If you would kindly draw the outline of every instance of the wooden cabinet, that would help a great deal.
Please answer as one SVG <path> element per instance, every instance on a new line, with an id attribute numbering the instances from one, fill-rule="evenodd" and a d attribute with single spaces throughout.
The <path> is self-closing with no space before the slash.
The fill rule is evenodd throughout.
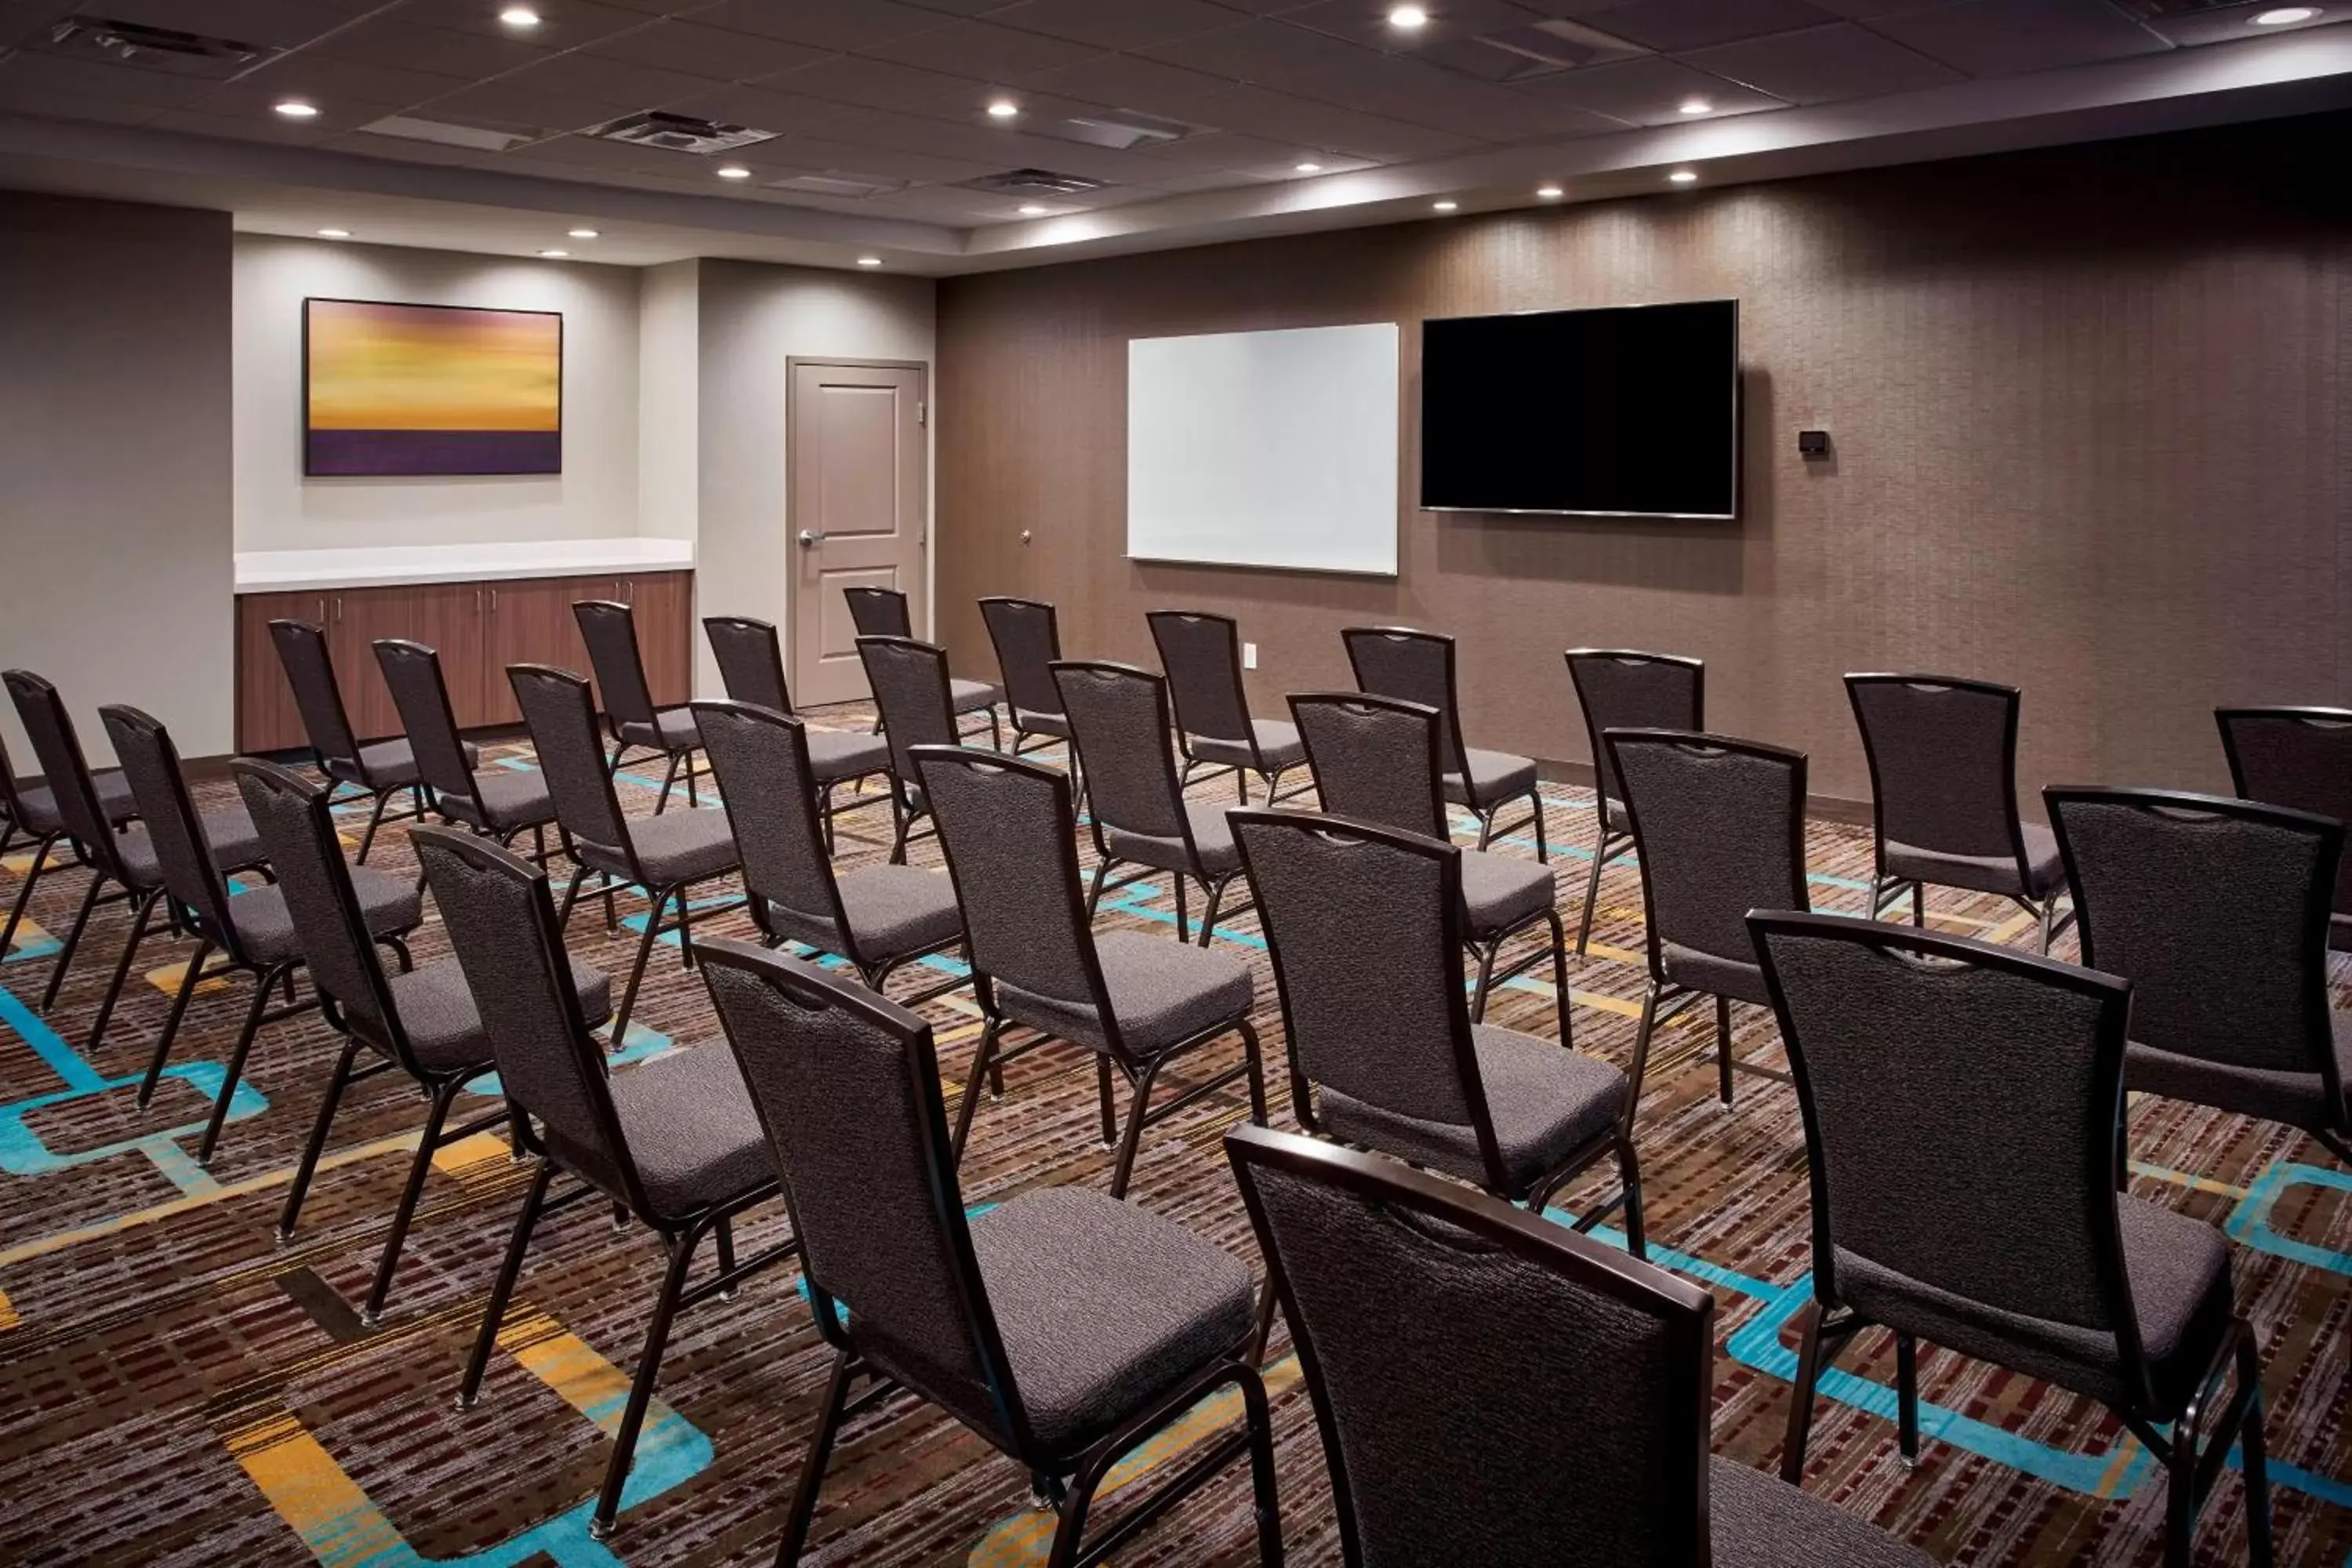
<path id="1" fill-rule="evenodd" d="M 237 746 L 253 752 L 304 748 L 308 740 L 267 626 L 274 618 L 303 619 L 325 627 L 351 726 L 362 740 L 398 735 L 404 730 L 373 655 L 374 641 L 394 637 L 420 642 L 437 650 L 457 723 L 467 729 L 512 725 L 520 720 L 505 671 L 511 663 L 541 663 L 589 674 L 587 657 L 571 606 L 583 598 L 615 599 L 635 608 L 640 651 L 656 700 L 665 705 L 688 700 L 690 694 L 693 574 L 678 572 L 472 582 L 238 595 Z"/>

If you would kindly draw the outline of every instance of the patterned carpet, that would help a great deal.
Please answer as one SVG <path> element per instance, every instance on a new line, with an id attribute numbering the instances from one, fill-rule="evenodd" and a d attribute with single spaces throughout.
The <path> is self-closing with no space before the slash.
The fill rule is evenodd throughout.
<path id="1" fill-rule="evenodd" d="M 205 985 L 151 1112 L 131 1094 L 187 948 L 154 943 L 101 1050 L 80 1049 L 126 923 L 119 909 L 99 919 L 54 1013 L 30 1009 L 83 882 L 79 872 L 44 879 L 0 995 L 0 1558 L 47 1563 L 645 1565 L 764 1562 L 773 1550 L 829 1363 L 787 1268 L 681 1315 L 614 1540 L 592 1542 L 586 1515 L 661 1270 L 656 1244 L 584 1205 L 541 1227 L 479 1406 L 460 1415 L 451 1397 L 525 1177 L 488 1138 L 438 1155 L 382 1330 L 363 1331 L 355 1316 L 425 1108 L 396 1076 L 353 1091 L 293 1244 L 275 1246 L 271 1228 L 335 1048 L 315 1015 L 268 1028 L 211 1171 L 194 1164 L 194 1133 L 245 1006 L 244 981 Z M 2165 1485 L 2139 1446 L 2089 1402 L 1929 1349 L 1923 1357 L 1924 1461 L 1906 1471 L 1893 1436 L 1892 1341 L 1865 1333 L 1824 1393 L 1807 1487 L 1957 1564 L 2158 1563 Z M 2137 1194 L 2228 1226 L 2240 1300 L 2262 1343 L 2281 1563 L 2340 1564 L 2351 1552 L 2352 1471 L 2345 1418 L 2352 1179 L 2299 1134 L 2170 1102 L 2142 1101 L 2131 1118 Z M 1807 1294 L 1808 1209 L 1799 1111 L 1789 1089 L 1746 1078 L 1728 1114 L 1716 1106 L 1705 1009 L 1661 1035 L 1639 1123 L 1654 1256 L 1714 1289 L 1721 1306 L 1714 1434 L 1718 1452 L 1759 1467 L 1776 1460 L 1795 1354 L 1783 1327 Z M 1051 1521 L 1030 1509 L 1025 1475 L 934 1411 L 897 1400 L 852 1424 L 828 1473 L 816 1532 L 821 1561 L 870 1564 L 1043 1563 Z M 1042 1184 L 1107 1182 L 1091 1069 L 1064 1047 L 1025 1058 L 980 1112 L 962 1180 L 975 1205 Z M 1147 1134 L 1131 1197 L 1256 1261 L 1216 1140 L 1244 1111 L 1237 1086 Z M 1625 1063 L 1641 986 L 1638 876 L 1618 866 L 1604 878 L 1593 956 L 1572 966 L 1577 1047 Z M 1319 1447 L 1295 1363 L 1276 1340 L 1276 1389 L 1284 1528 L 1294 1563 L 1339 1560 Z M 1245 1476 L 1237 1469 L 1141 1536 L 1122 1562 L 1192 1565 L 1254 1562 Z M 657 956 L 626 1052 L 715 1037 L 707 997 L 669 951 Z M 1823 822 L 1808 841 L 1817 906 L 1858 910 L 1870 852 L 1866 832 Z M 1567 913 L 1580 899 L 1592 825 L 1588 794 L 1549 785 L 1549 819 Z M 2000 941 L 2030 941 L 2025 919 L 1993 900 L 1939 894 L 1936 923 Z M 2198 1562 L 2243 1562 L 2242 1489 L 2227 1478 L 2205 1510 Z M 1110 896 L 1105 924 L 1168 931 L 1174 918 L 1164 880 Z M 952 1099 L 978 1029 L 961 995 L 932 1004 Z M 591 907 L 573 923 L 573 952 L 620 975 L 637 935 L 606 932 Z M 1549 993 L 1525 978 L 1498 995 L 1493 1020 L 1552 1034 Z M 1280 1050 L 1276 1005 L 1252 918 L 1219 934 L 1254 960 L 1269 1051 Z M 844 817 L 845 861 L 883 852 L 887 816 Z M 1769 1016 L 1737 1009 L 1740 1054 L 1780 1059 Z M 389 830 L 371 863 L 412 867 L 404 833 Z M 774 1215 L 744 1229 L 747 1247 L 783 1234 Z M 1611 1189 L 1600 1174 L 1562 1199 L 1570 1209 Z M 418 933 L 420 959 L 446 952 L 437 923 Z M 0 870 L 0 896 L 14 897 L 23 855 Z M 650 781 L 629 781 L 628 805 L 651 809 Z M 1223 1068 L 1238 1047 L 1217 1047 L 1189 1070 Z M 1216 1430 L 1215 1409 L 1198 1412 L 1189 1436 Z M 1276 1070 L 1276 1124 L 1293 1126 Z M 709 929 L 749 932 L 740 913 Z M 845 710 L 819 722 L 863 728 Z"/>

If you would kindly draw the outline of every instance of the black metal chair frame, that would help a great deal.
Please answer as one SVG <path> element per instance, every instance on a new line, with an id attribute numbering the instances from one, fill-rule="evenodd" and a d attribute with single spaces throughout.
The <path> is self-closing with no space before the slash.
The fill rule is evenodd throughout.
<path id="1" fill-rule="evenodd" d="M 1634 829 L 1636 857 L 1643 868 L 1643 881 L 1647 980 L 1636 1039 L 1636 1059 L 1645 1061 L 1654 1032 L 1706 995 L 1714 999 L 1719 1100 L 1726 1108 L 1733 1104 L 1735 1071 L 1785 1085 L 1792 1080 L 1790 1074 L 1764 1064 L 1739 1059 L 1732 1053 L 1731 996 L 1686 987 L 1665 977 L 1649 869 L 1652 856 L 1643 839 L 1641 816 L 1629 805 Z M 1615 761 L 1614 751 L 1620 739 L 1662 742 L 1715 751 L 1727 751 L 1786 764 L 1793 770 L 1790 850 L 1791 889 L 1788 909 L 1810 910 L 1804 838 L 1807 759 L 1805 753 L 1767 744 L 1704 732 L 1643 729 L 1604 730 L 1621 785 L 1624 778 L 1622 763 Z"/>
<path id="2" fill-rule="evenodd" d="M 1196 942 L 1203 948 L 1210 946 L 1227 889 L 1242 875 L 1239 869 L 1214 877 L 1202 865 L 1188 816 L 1183 811 L 1183 786 L 1167 743 L 1171 723 L 1167 681 L 1161 675 L 1117 661 L 1055 660 L 1052 667 L 1057 680 L 1063 671 L 1145 680 L 1154 688 L 1159 721 L 1158 734 L 1170 785 L 1174 796 L 1184 858 L 1190 863 L 1190 872 L 1139 864 L 1138 871 L 1112 881 L 1108 879 L 1118 860 L 1108 847 L 1102 821 L 1091 812 L 1087 815 L 1097 858 L 1087 896 L 1086 911 L 1089 923 L 1095 919 L 1102 893 L 1160 875 L 1172 879 L 1179 939 L 1191 941 L 1186 876 L 1201 881 L 1206 898 Z M 1072 717 L 1070 752 L 1075 777 L 1080 755 L 1076 721 Z M 1235 918 L 1255 908 L 1252 900 L 1221 911 L 1223 918 Z"/>
<path id="3" fill-rule="evenodd" d="M 335 786 L 351 788 L 373 799 L 373 806 L 355 858 L 364 865 L 377 832 L 384 824 L 424 819 L 430 810 L 430 788 L 422 780 L 396 784 L 380 784 L 362 757 L 362 744 L 351 724 L 324 627 L 289 617 L 269 622 L 272 641 L 297 700 L 316 769 Z M 311 705 L 304 702 L 289 649 L 297 641 L 314 640 L 317 658 L 326 677 L 326 689 L 317 699 L 331 710 L 317 716 L 333 726 L 332 733 L 322 735 L 312 723 Z M 390 800 L 404 791 L 411 795 L 411 809 L 387 816 Z"/>
<path id="4" fill-rule="evenodd" d="M 2269 706 L 2262 707 L 2216 707 L 2215 717 L 2231 778 L 2231 788 L 2239 797 L 2251 800 L 2263 798 L 2249 787 L 2235 726 L 2238 721 L 2273 721 L 2317 729 L 2352 729 L 2352 709 L 2309 706 Z M 2331 912 L 2329 944 L 2331 951 L 2352 951 L 2352 913 Z M 2289 801 L 2274 801 L 2268 804 L 2307 809 Z"/>
<path id="5" fill-rule="evenodd" d="M 1021 720 L 1024 710 L 1065 717 L 1063 710 L 1020 702 L 1013 690 L 1017 660 L 1008 660 L 1005 639 L 999 627 L 1002 614 L 1034 610 L 1043 612 L 1052 651 L 1048 667 L 1062 660 L 1055 608 L 1051 603 L 1005 595 L 990 595 L 977 600 L 1003 677 L 1014 742 L 1008 754 L 1021 756 L 1036 742 L 1036 749 L 1066 742 L 1064 737 L 1024 729 Z M 1075 743 L 1070 743 L 1073 773 L 1077 773 Z M 1083 800 L 1083 784 L 1078 793 Z"/>
<path id="6" fill-rule="evenodd" d="M 1673 668 L 1687 671 L 1691 678 L 1691 706 L 1686 728 L 1694 731 L 1705 730 L 1705 661 L 1696 658 L 1627 649 L 1580 647 L 1566 650 L 1563 657 L 1587 731 L 1589 747 L 1593 758 L 1595 839 L 1576 945 L 1578 956 L 1586 956 L 1603 870 L 1610 862 L 1636 848 L 1633 834 L 1612 829 L 1607 811 L 1611 800 L 1603 762 L 1605 754 L 1601 735 L 1606 726 L 1597 721 L 1580 671 L 1580 662 L 1601 660 Z"/>
<path id="7" fill-rule="evenodd" d="M 2195 1517 L 2229 1459 L 2234 1431 L 2242 1441 L 2252 1561 L 2260 1568 L 2273 1562 L 2258 1352 L 2247 1321 L 2238 1314 L 2168 1430 L 2140 1339 L 2119 1228 L 2110 1226 L 2104 1239 L 2098 1276 L 2108 1301 L 2123 1303 L 2115 1330 L 2125 1373 L 2139 1396 L 2137 1408 L 2106 1406 L 2168 1470 L 2166 1562 L 2168 1568 L 2189 1568 Z M 2113 1090 L 2090 1096 L 2094 1110 L 2084 1137 L 2101 1163 L 2120 1169 L 2124 1062 L 2130 986 L 2119 978 L 2011 948 L 1924 930 L 1827 914 L 1751 913 L 1753 931 L 1832 936 L 1912 956 L 2000 969 L 2102 1001 L 2095 1072 Z M 1799 1314 L 1801 1345 L 1783 1448 L 1781 1479 L 1801 1484 L 1817 1383 L 1853 1337 L 1873 1321 L 1836 1300 L 1830 1198 L 1817 1114 L 1800 1033 L 1791 1026 L 1783 985 L 1763 942 L 1759 953 L 1780 1026 L 1804 1121 L 1812 1216 L 1815 1292 Z M 1916 1467 L 1919 1447 L 1916 1338 L 1895 1330 L 1897 1353 L 1898 1448 L 1906 1466 Z M 2215 1419 L 2210 1401 L 2217 1384 L 2233 1368 L 2238 1390 Z"/>
<path id="8" fill-rule="evenodd" d="M 783 670 L 779 633 L 774 624 L 751 616 L 705 616 L 703 625 L 730 700 L 764 708 L 798 719 Z M 869 793 L 863 788 L 866 778 L 889 778 L 887 765 L 862 774 L 824 781 L 814 791 L 828 852 L 835 844 L 835 819 L 843 813 L 889 803 L 889 792 Z M 772 676 L 772 690 L 755 689 L 738 679 L 737 668 L 722 651 L 724 642 L 730 637 L 763 640 L 766 648 L 762 679 Z M 834 791 L 844 782 L 855 785 L 846 800 L 835 800 Z"/>
<path id="9" fill-rule="evenodd" d="M 1103 1142 L 1118 1147 L 1108 1195 L 1124 1198 L 1143 1131 L 1243 1078 L 1247 1080 L 1252 1120 L 1264 1125 L 1268 1120 L 1259 1035 L 1249 1017 L 1216 1023 L 1145 1056 L 1125 1043 L 1090 938 L 1082 946 L 1082 959 L 1107 1045 L 1104 1050 L 1087 1049 L 1096 1058 Z M 926 745 L 912 748 L 917 763 L 1020 772 L 1051 783 L 1065 849 L 1062 879 L 1069 909 L 1079 918 L 1082 935 L 1090 931 L 1076 846 L 1069 781 L 1064 773 L 1034 762 L 971 748 Z M 984 1082 L 992 1082 L 1002 1094 L 1001 1068 L 1059 1037 L 1039 1030 L 1031 1040 L 1000 1052 L 998 1043 L 1005 1031 L 1017 1026 L 998 1010 L 993 984 L 974 953 L 974 990 L 983 1012 L 983 1029 L 959 1108 L 950 1147 L 959 1166 Z M 1237 1032 L 1245 1046 L 1244 1062 L 1194 1084 L 1155 1108 L 1149 1103 L 1158 1074 L 1171 1061 L 1213 1040 Z M 1124 1135 L 1118 1129 L 1112 1079 L 1113 1067 L 1134 1087 Z M 955 877 L 960 903 L 968 910 L 974 900 L 956 869 L 956 855 L 941 836 L 950 875 Z"/>
<path id="10" fill-rule="evenodd" d="M 1454 640 L 1451 636 L 1400 626 L 1356 626 L 1343 629 L 1340 635 L 1360 690 L 1369 695 L 1394 696 L 1378 691 L 1367 680 L 1357 651 L 1359 640 L 1376 637 L 1390 641 L 1412 641 L 1435 645 L 1443 651 L 1447 700 L 1440 717 L 1444 731 L 1444 743 L 1460 772 L 1467 807 L 1481 824 L 1477 848 L 1486 849 L 1494 838 L 1533 826 L 1539 861 L 1549 860 L 1540 775 L 1526 793 L 1532 808 L 1529 817 L 1498 827 L 1496 819 L 1518 795 L 1506 795 L 1488 803 L 1481 800 L 1467 761 L 1468 747 L 1462 732 Z"/>
<path id="11" fill-rule="evenodd" d="M 1175 719 L 1175 742 L 1182 762 L 1179 775 L 1180 792 L 1194 784 L 1196 768 L 1203 781 L 1230 770 L 1235 776 L 1240 804 L 1249 805 L 1248 777 L 1254 773 L 1265 785 L 1269 805 L 1303 795 L 1312 784 L 1301 782 L 1286 792 L 1280 789 L 1281 776 L 1289 769 L 1268 766 L 1254 730 L 1242 670 L 1237 622 L 1230 617 L 1205 612 L 1164 609 L 1147 612 L 1146 618 L 1159 652 Z M 1243 716 L 1244 734 L 1238 737 L 1217 736 L 1185 725 L 1182 683 L 1175 674 L 1160 630 L 1163 622 L 1222 623 L 1226 628 L 1228 649 L 1226 662 L 1235 710 Z M 1192 745 L 1194 735 L 1246 747 L 1253 761 L 1246 766 L 1197 757 Z"/>
<path id="12" fill-rule="evenodd" d="M 797 1236 L 739 1263 L 734 1255 L 731 1223 L 736 1215 L 782 1194 L 773 1179 L 726 1205 L 701 1207 L 685 1215 L 666 1215 L 646 1190 L 609 1096 L 599 1094 L 587 1108 L 606 1147 L 622 1155 L 607 1182 L 569 1163 L 541 1137 L 526 1107 L 510 1101 L 508 1113 L 519 1152 L 532 1161 L 534 1172 L 492 1289 L 455 1404 L 460 1412 L 473 1408 L 533 1232 L 541 1220 L 589 1198 L 614 1205 L 615 1219 L 636 1217 L 659 1238 L 669 1258 L 588 1530 L 593 1540 L 609 1540 L 675 1313 L 716 1296 L 730 1300 L 741 1280 L 798 1253 Z M 413 834 L 420 847 L 442 848 L 472 867 L 529 878 L 540 958 L 560 977 L 570 971 L 545 872 L 526 860 L 459 829 L 425 826 Z M 599 1084 L 605 1070 L 604 1051 L 587 1028 L 569 981 L 552 987 L 575 1048 L 594 1064 Z M 695 1254 L 706 1236 L 715 1238 L 718 1273 L 689 1288 L 686 1283 Z M 580 1184 L 551 1199 L 548 1190 L 559 1171 Z"/>
<path id="13" fill-rule="evenodd" d="M 991 1405 L 1003 1415 L 1003 1433 L 969 1428 L 1030 1471 L 1035 1489 L 1060 1515 L 1047 1560 L 1052 1568 L 1083 1568 L 1101 1563 L 1244 1452 L 1250 1454 L 1263 1563 L 1283 1562 L 1268 1402 L 1256 1370 L 1237 1357 L 1213 1366 L 1167 1394 L 1097 1441 L 1074 1453 L 1042 1442 L 1033 1431 L 987 1299 L 958 1189 L 957 1153 L 940 1148 L 945 1120 L 940 1071 L 929 1024 L 829 974 L 785 967 L 749 944 L 714 940 L 705 963 L 751 973 L 805 1010 L 843 1010 L 901 1040 L 911 1089 L 921 1105 L 929 1189 L 936 1195 L 938 1219 L 952 1248 L 958 1311 L 977 1329 L 975 1352 L 985 1369 Z M 856 1324 L 821 1281 L 804 1271 L 803 1281 L 819 1334 L 836 1353 L 824 1404 L 795 1489 L 775 1563 L 784 1568 L 800 1562 L 834 1445 L 849 1419 L 908 1390 L 867 1363 L 856 1345 Z M 1095 1495 L 1115 1465 L 1213 1392 L 1227 1385 L 1241 1393 L 1246 1412 L 1244 1429 L 1215 1439 L 1090 1544 L 1080 1544 Z M 873 1384 L 852 1399 L 848 1391 L 860 1376 Z"/>
<path id="14" fill-rule="evenodd" d="M 862 584 L 843 589 L 859 638 L 876 637 L 926 641 L 914 636 L 908 596 L 903 591 Z M 987 718 L 991 748 L 1002 750 L 1002 730 L 993 700 L 984 709 L 959 710 L 950 691 L 950 710 L 960 742 L 978 729 L 966 730 L 961 723 L 964 711 L 984 711 Z M 877 708 L 872 731 L 881 733 L 886 728 Z"/>
<path id="15" fill-rule="evenodd" d="M 910 845 L 919 838 L 936 836 L 936 822 L 928 832 L 916 832 L 916 826 L 932 816 L 919 780 L 901 776 L 901 745 L 894 740 L 891 746 L 890 798 L 893 816 L 893 841 L 888 858 L 891 863 L 905 864 Z M 868 644 L 919 649 L 934 658 L 938 676 L 939 700 L 950 716 L 950 730 L 962 736 L 953 708 L 949 665 L 944 649 L 918 638 L 861 635 L 856 640 L 862 656 Z M 877 732 L 888 733 L 879 720 L 880 702 L 877 697 Z"/>
<path id="16" fill-rule="evenodd" d="M 2018 688 L 1994 682 L 1947 676 L 1862 671 L 1843 677 L 1865 753 L 1872 783 L 1874 862 L 1870 892 L 1869 919 L 1880 920 L 1890 901 L 1909 891 L 1913 926 L 1925 926 L 1924 882 L 1887 872 L 1881 762 L 1861 704 L 1860 687 L 1873 685 L 1958 689 L 2003 699 L 2006 704 L 2001 773 L 2013 859 L 2021 889 L 2030 888 L 2028 855 L 2022 836 L 2015 780 L 2021 693 Z M 2047 953 L 2053 942 L 2075 921 L 2076 911 L 2071 903 L 2062 918 L 2057 913 L 2058 890 L 2038 903 L 2028 895 L 2004 895 L 2039 921 L 2041 952 Z"/>
<path id="17" fill-rule="evenodd" d="M 419 721 L 437 727 L 462 759 L 465 750 L 436 648 L 410 639 L 384 638 L 372 645 L 409 738 L 422 777 L 432 770 L 415 738 L 422 727 Z M 441 803 L 452 795 L 468 802 L 485 825 L 492 819 L 470 769 L 466 771 L 464 788 L 456 787 L 456 779 L 425 779 L 434 814 L 443 823 L 479 833 L 508 848 L 528 826 L 533 836 L 532 861 L 545 865 L 552 853 L 545 838 L 546 823 L 520 825 L 500 833 L 476 826 L 451 816 Z M 417 661 L 430 672 L 437 699 L 432 710 L 415 713 L 401 700 L 402 684 L 392 678 L 394 663 L 404 658 Z M 569 856 L 571 845 L 559 822 L 555 823 L 562 852 Z"/>
<path id="18" fill-rule="evenodd" d="M 667 769 L 655 808 L 656 816 L 663 812 L 682 770 L 689 805 L 698 805 L 698 780 L 706 770 L 695 766 L 698 742 L 678 746 L 632 743 L 623 739 L 624 723 L 644 723 L 658 732 L 661 710 L 652 702 L 630 605 L 611 600 L 575 600 L 572 608 L 587 650 L 596 692 L 603 700 L 605 726 L 615 749 L 608 762 L 608 773 L 616 779 L 631 749 L 667 758 Z M 592 618 L 612 619 L 615 615 L 628 637 L 630 658 L 626 667 L 607 670 L 597 656 L 595 639 L 589 634 Z M 623 714 L 623 702 L 640 710 Z"/>

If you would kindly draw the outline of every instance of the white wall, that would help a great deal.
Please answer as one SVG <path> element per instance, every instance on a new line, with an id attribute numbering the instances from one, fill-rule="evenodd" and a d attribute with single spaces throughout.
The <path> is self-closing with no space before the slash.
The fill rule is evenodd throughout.
<path id="1" fill-rule="evenodd" d="M 205 758 L 231 750 L 234 696 L 229 393 L 231 384 L 230 218 L 219 213 L 0 192 L 0 578 L 8 587 L 0 613 L 0 667 L 27 667 L 58 685 L 93 764 L 112 760 L 96 708 L 122 701 L 145 709 L 168 726 L 184 756 Z M 39 773 L 9 704 L 0 704 L 12 764 L 20 774 Z"/>
<path id="2" fill-rule="evenodd" d="M 235 237 L 235 549 L 255 551 L 627 536 L 639 532 L 639 271 L 630 268 L 240 234 Z M 556 311 L 563 313 L 563 473 L 554 476 L 306 479 L 302 473 L 302 300 L 309 296 Z"/>
<path id="3" fill-rule="evenodd" d="M 691 540 L 697 537 L 698 509 L 698 337 L 700 261 L 690 259 L 642 269 L 639 287 L 638 516 L 641 532 L 649 536 Z"/>
<path id="4" fill-rule="evenodd" d="M 751 615 L 778 624 L 789 643 L 785 414 L 788 357 L 919 361 L 936 371 L 936 289 L 932 280 L 707 259 L 700 263 L 699 493 L 697 615 Z M 705 639 L 697 638 L 697 694 L 720 696 L 722 689 Z"/>

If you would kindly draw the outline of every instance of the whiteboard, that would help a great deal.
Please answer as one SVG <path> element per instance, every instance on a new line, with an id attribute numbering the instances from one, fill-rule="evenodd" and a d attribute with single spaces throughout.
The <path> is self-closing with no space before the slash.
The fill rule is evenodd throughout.
<path id="1" fill-rule="evenodd" d="M 1129 345 L 1128 463 L 1128 555 L 1134 559 L 1395 575 L 1399 567 L 1399 327 L 1391 323 L 1131 340 Z"/>

